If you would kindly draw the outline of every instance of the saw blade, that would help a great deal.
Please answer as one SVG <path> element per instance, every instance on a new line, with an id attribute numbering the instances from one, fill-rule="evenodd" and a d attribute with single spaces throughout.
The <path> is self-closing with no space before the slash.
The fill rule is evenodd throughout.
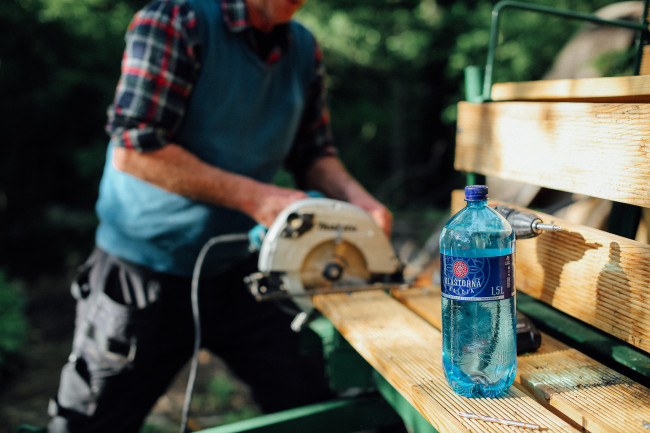
<path id="1" fill-rule="evenodd" d="M 300 274 L 303 286 L 306 291 L 317 288 L 321 289 L 337 285 L 343 285 L 347 286 L 368 284 L 370 275 L 363 255 L 356 246 L 344 240 L 322 242 L 310 251 L 303 261 Z"/>

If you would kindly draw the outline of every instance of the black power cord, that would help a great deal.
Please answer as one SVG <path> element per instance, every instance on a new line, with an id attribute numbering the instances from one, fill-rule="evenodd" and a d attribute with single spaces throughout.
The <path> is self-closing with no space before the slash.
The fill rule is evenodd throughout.
<path id="1" fill-rule="evenodd" d="M 214 237 L 208 240 L 203 246 L 196 260 L 193 272 L 191 284 L 191 296 L 192 310 L 195 334 L 194 335 L 194 344 L 193 355 L 186 390 L 181 422 L 180 433 L 188 433 L 187 426 L 192 396 L 194 389 L 198 367 L 198 361 L 201 342 L 200 309 L 199 311 L 199 284 L 201 271 L 205 257 L 211 248 L 216 245 L 225 243 L 244 242 L 250 242 L 249 237 L 249 233 L 239 233 L 235 234 L 227 234 Z"/>

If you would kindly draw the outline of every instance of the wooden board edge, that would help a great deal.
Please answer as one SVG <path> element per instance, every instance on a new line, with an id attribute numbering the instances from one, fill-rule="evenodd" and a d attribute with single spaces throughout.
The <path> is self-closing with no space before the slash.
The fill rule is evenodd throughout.
<path id="1" fill-rule="evenodd" d="M 492 88 L 492 101 L 557 101 L 596 102 L 633 102 L 637 103 L 650 102 L 650 76 L 644 75 L 637 76 L 609 77 L 574 79 L 547 80 L 501 83 L 495 83 Z"/>

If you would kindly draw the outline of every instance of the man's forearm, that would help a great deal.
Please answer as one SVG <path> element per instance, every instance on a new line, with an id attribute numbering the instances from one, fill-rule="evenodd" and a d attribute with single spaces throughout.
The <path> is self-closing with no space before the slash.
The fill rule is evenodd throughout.
<path id="1" fill-rule="evenodd" d="M 306 188 L 319 190 L 329 197 L 349 202 L 367 211 L 384 231 L 389 236 L 392 228 L 392 215 L 388 209 L 378 201 L 360 184 L 352 177 L 339 159 L 333 156 L 327 156 L 317 160 L 310 166 L 305 174 L 304 180 Z"/>
<path id="2" fill-rule="evenodd" d="M 352 177 L 339 159 L 334 156 L 329 156 L 318 159 L 310 166 L 305 175 L 305 186 L 309 189 L 314 189 L 320 191 L 329 197 L 350 202 L 354 200 L 354 198 L 367 193 L 363 187 Z"/>
<path id="3" fill-rule="evenodd" d="M 116 168 L 166 190 L 189 198 L 238 210 L 250 216 L 257 221 L 268 226 L 285 206 L 298 199 L 305 197 L 304 193 L 259 182 L 247 177 L 226 171 L 202 161 L 194 155 L 178 145 L 170 144 L 156 151 L 143 153 L 123 148 L 116 148 L 113 153 L 113 163 Z"/>
<path id="4" fill-rule="evenodd" d="M 304 192 L 263 183 L 250 178 L 226 171 L 206 163 L 179 145 L 169 144 L 161 149 L 149 152 L 139 152 L 124 148 L 115 148 L 113 154 L 113 164 L 115 168 L 171 192 L 193 199 L 241 211 L 263 225 L 270 226 L 280 212 L 287 206 L 295 201 L 307 197 Z M 319 190 L 329 197 L 349 202 L 358 206 L 370 213 L 381 228 L 389 235 L 392 225 L 392 216 L 388 210 L 365 190 L 347 171 L 339 159 L 335 157 L 323 157 L 314 162 L 308 169 L 305 176 L 305 183 L 307 188 Z"/>

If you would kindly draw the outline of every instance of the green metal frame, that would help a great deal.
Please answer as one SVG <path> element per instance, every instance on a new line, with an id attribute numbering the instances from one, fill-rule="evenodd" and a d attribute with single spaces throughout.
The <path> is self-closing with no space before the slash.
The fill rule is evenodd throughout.
<path id="1" fill-rule="evenodd" d="M 373 370 L 373 376 L 377 382 L 379 393 L 375 393 L 351 398 L 344 398 L 261 416 L 238 422 L 203 430 L 202 433 L 300 433 L 304 432 L 315 433 L 351 433 L 373 429 L 379 429 L 397 427 L 403 425 L 408 433 L 439 433 L 432 425 L 377 372 Z"/>
<path id="2" fill-rule="evenodd" d="M 377 385 L 380 394 L 397 413 L 400 417 L 404 425 L 409 433 L 438 433 L 438 432 L 414 406 L 405 399 L 385 378 L 375 371 L 373 371 L 373 376 Z"/>
<path id="3" fill-rule="evenodd" d="M 491 100 L 491 90 L 493 82 L 493 75 L 495 54 L 498 43 L 499 26 L 503 10 L 509 9 L 516 9 L 546 14 L 604 25 L 626 28 L 637 32 L 636 44 L 637 48 L 637 54 L 635 64 L 635 74 L 639 73 L 643 50 L 643 46 L 647 41 L 650 34 L 646 20 L 648 8 L 648 0 L 644 0 L 644 9 L 643 22 L 637 23 L 620 20 L 610 20 L 601 18 L 595 15 L 566 10 L 559 9 L 536 4 L 511 1 L 502 1 L 496 4 L 492 11 L 491 28 L 487 59 L 484 73 L 483 90 L 482 97 L 484 102 Z"/>
<path id="4" fill-rule="evenodd" d="M 400 418 L 387 402 L 380 395 L 375 394 L 367 396 L 335 400 L 261 416 L 250 419 L 201 431 L 205 433 L 299 433 L 305 432 L 314 433 L 351 433 L 373 428 L 382 428 L 397 425 L 401 422 Z"/>
<path id="5" fill-rule="evenodd" d="M 644 45 L 650 41 L 650 30 L 647 19 L 649 4 L 650 0 L 644 0 L 643 22 L 639 23 L 621 20 L 610 20 L 601 18 L 595 15 L 554 8 L 542 5 L 507 0 L 497 3 L 493 8 L 491 16 L 491 24 L 487 58 L 482 77 L 480 67 L 472 65 L 465 68 L 465 92 L 467 101 L 480 103 L 490 101 L 493 81 L 495 57 L 499 39 L 499 30 L 503 12 L 508 9 L 514 9 L 552 15 L 570 19 L 617 27 L 626 28 L 637 32 L 635 43 L 637 53 L 635 60 L 635 75 L 639 74 Z"/>
<path id="6" fill-rule="evenodd" d="M 325 366 L 325 372 L 328 378 L 330 389 L 338 393 L 348 393 L 352 390 L 358 393 L 366 393 L 375 391 L 376 387 L 372 375 L 372 368 L 340 334 L 329 320 L 323 317 L 319 317 L 308 324 L 310 328 L 318 338 L 317 344 L 321 344 Z"/>

